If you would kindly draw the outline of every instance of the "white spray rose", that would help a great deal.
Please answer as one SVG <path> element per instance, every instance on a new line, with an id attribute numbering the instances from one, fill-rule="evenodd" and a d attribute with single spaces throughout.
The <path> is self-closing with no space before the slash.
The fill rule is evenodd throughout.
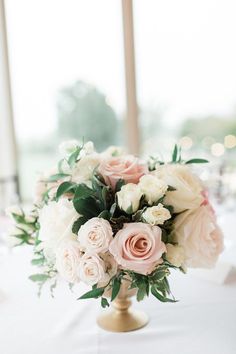
<path id="1" fill-rule="evenodd" d="M 142 193 L 138 185 L 131 183 L 124 185 L 118 193 L 117 191 L 118 204 L 120 208 L 126 212 L 128 212 L 132 213 L 137 211 L 139 207 L 140 200 L 142 196 Z"/>
<path id="2" fill-rule="evenodd" d="M 167 192 L 164 200 L 164 204 L 170 205 L 174 207 L 174 212 L 179 213 L 188 209 L 192 209 L 196 208 L 200 206 L 204 199 L 202 193 L 203 189 L 202 184 L 198 176 L 194 175 L 189 166 L 183 165 L 167 164 L 169 165 L 163 165 L 158 167 L 154 174 L 165 181 L 169 185 L 175 188 L 176 190 Z"/>
<path id="3" fill-rule="evenodd" d="M 88 155 L 86 155 L 81 158 L 73 169 L 72 174 L 72 181 L 78 183 L 84 183 L 89 185 L 94 171 L 97 166 L 98 168 L 98 166 L 100 162 L 100 158 L 99 154 L 95 153 L 92 154 Z"/>
<path id="4" fill-rule="evenodd" d="M 105 264 L 104 262 L 98 255 L 94 254 L 93 255 L 85 253 L 82 257 L 80 261 L 79 268 L 79 276 L 80 280 L 87 284 L 91 286 L 98 283 L 98 282 L 102 282 L 108 280 L 109 278 L 107 274 L 105 272 Z"/>
<path id="5" fill-rule="evenodd" d="M 112 235 L 113 235 L 112 229 L 109 222 L 102 218 L 94 217 L 86 222 L 85 224 L 80 227 L 78 234 L 78 240 L 82 248 L 86 251 L 90 253 L 95 253 L 104 252 L 108 251 L 109 245 L 112 239 L 113 239 Z"/>
<path id="6" fill-rule="evenodd" d="M 178 245 L 168 244 L 166 246 L 167 252 L 166 257 L 167 261 L 174 265 L 174 266 L 179 267 L 183 265 L 185 260 L 185 255 L 183 247 Z"/>
<path id="7" fill-rule="evenodd" d="M 53 261 L 55 257 L 55 253 L 60 243 L 65 240 L 73 240 L 77 237 L 72 233 L 72 229 L 73 223 L 77 220 L 79 216 L 73 206 L 72 202 L 64 198 L 60 198 L 58 202 L 52 201 L 50 202 L 42 208 L 39 214 L 39 221 L 40 225 L 39 236 L 39 240 L 41 240 L 44 251 L 45 256 L 49 259 Z"/>
<path id="8" fill-rule="evenodd" d="M 223 249 L 223 236 L 222 232 L 216 223 L 216 219 L 211 207 L 208 205 L 203 205 L 196 209 L 192 210 L 186 211 L 177 216 L 174 222 L 175 226 L 174 230 L 175 234 L 175 239 L 179 245 L 183 247 L 186 259 L 185 263 L 187 267 L 197 267 L 208 268 L 214 266 L 219 256 Z"/>
<path id="9" fill-rule="evenodd" d="M 81 254 L 79 246 L 79 243 L 76 241 L 67 240 L 69 241 L 62 242 L 59 246 L 56 252 L 56 268 L 60 275 L 67 281 L 74 284 L 75 282 L 76 284 L 79 280 L 78 273 L 80 260 L 81 258 Z"/>
<path id="10" fill-rule="evenodd" d="M 147 201 L 149 205 L 150 205 L 154 203 L 164 196 L 168 188 L 168 187 L 167 183 L 157 177 L 153 175 L 145 175 L 140 179 L 139 184 L 139 186 Z"/>
<path id="11" fill-rule="evenodd" d="M 79 156 L 82 157 L 86 155 L 90 155 L 94 153 L 95 152 L 94 147 L 94 145 L 92 141 L 87 141 L 89 142 L 85 143 L 81 151 Z"/>
<path id="12" fill-rule="evenodd" d="M 171 218 L 171 215 L 168 209 L 167 209 L 160 203 L 156 206 L 150 207 L 146 209 L 144 213 L 142 215 L 143 219 L 148 223 L 152 225 L 160 225 L 164 224 L 165 221 Z"/>

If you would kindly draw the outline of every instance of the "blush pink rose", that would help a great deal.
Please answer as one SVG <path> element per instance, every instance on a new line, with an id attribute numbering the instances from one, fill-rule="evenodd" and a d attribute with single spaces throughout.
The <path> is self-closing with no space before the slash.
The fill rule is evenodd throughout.
<path id="1" fill-rule="evenodd" d="M 158 264 L 162 263 L 162 254 L 167 251 L 165 245 L 161 239 L 162 230 L 157 226 L 153 226 L 141 222 L 137 223 L 124 224 L 124 228 L 117 232 L 109 247 L 110 252 L 114 257 L 117 263 L 124 269 L 131 270 L 144 275 L 151 273 Z"/>
<path id="2" fill-rule="evenodd" d="M 119 179 L 123 179 L 127 183 L 132 183 L 137 184 L 142 176 L 148 172 L 148 169 L 146 164 L 140 162 L 137 158 L 132 155 L 124 155 L 126 156 L 112 157 L 108 158 L 102 161 L 98 169 L 98 170 L 103 177 L 106 183 L 114 189 Z"/>
<path id="3" fill-rule="evenodd" d="M 209 205 L 203 205 L 196 209 L 185 211 L 177 216 L 174 223 L 175 231 L 174 229 L 175 239 L 179 245 L 183 247 L 185 255 L 185 265 L 188 267 L 197 268 L 195 267 L 204 268 L 209 268 L 214 266 L 220 254 L 223 250 L 223 234 L 216 222 L 216 218 Z"/>
<path id="4" fill-rule="evenodd" d="M 201 193 L 204 198 L 203 202 L 202 202 L 201 206 L 209 206 L 209 207 L 214 215 L 215 213 L 215 211 L 209 200 L 209 194 L 208 190 L 203 190 L 202 193 Z"/>

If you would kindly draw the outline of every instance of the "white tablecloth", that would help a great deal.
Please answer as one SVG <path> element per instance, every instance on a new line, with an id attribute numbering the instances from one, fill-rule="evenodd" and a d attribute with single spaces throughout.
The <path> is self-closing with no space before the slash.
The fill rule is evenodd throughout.
<path id="1" fill-rule="evenodd" d="M 0 261 L 0 291 L 4 293 L 0 302 L 0 354 L 128 354 L 133 353 L 140 354 L 236 354 L 236 280 L 224 285 L 217 284 L 195 278 L 191 275 L 184 275 L 175 271 L 171 280 L 172 291 L 180 301 L 176 304 L 163 304 L 151 297 L 147 300 L 133 306 L 147 312 L 151 318 L 148 326 L 135 332 L 125 333 L 114 333 L 106 332 L 96 326 L 96 317 L 100 309 L 98 302 L 94 300 L 88 301 L 84 300 L 76 301 L 77 297 L 85 290 L 80 286 L 71 293 L 64 284 L 59 284 L 54 299 L 50 298 L 47 290 L 43 291 L 42 297 L 38 298 L 36 294 L 36 286 L 26 278 L 37 269 L 29 269 L 30 254 L 28 249 L 21 248 L 15 251 Z"/>

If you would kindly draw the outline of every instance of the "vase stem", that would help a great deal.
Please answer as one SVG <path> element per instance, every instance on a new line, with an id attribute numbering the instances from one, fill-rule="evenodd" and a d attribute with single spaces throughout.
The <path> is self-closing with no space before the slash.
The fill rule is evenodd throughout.
<path id="1" fill-rule="evenodd" d="M 121 290 L 119 294 L 112 304 L 113 308 L 112 310 L 106 311 L 99 316 L 97 320 L 98 325 L 102 328 L 109 331 L 118 332 L 124 332 L 136 330 L 140 328 L 145 326 L 148 322 L 148 318 L 146 314 L 142 312 L 133 310 L 131 307 L 131 302 L 130 297 L 128 294 L 128 288 L 122 286 Z"/>

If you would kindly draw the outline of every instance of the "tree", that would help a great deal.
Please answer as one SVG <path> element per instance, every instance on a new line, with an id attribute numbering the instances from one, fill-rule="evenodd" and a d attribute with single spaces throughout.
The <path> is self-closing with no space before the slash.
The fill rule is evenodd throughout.
<path id="1" fill-rule="evenodd" d="M 60 139 L 69 139 L 73 138 L 81 140 L 83 138 L 86 140 L 92 140 L 98 150 L 102 150 L 108 146 L 116 144 L 118 140 L 119 124 L 116 114 L 111 106 L 107 103 L 105 95 L 93 86 L 81 81 L 77 81 L 75 84 L 60 91 L 57 105 L 58 115 L 58 133 Z"/>

